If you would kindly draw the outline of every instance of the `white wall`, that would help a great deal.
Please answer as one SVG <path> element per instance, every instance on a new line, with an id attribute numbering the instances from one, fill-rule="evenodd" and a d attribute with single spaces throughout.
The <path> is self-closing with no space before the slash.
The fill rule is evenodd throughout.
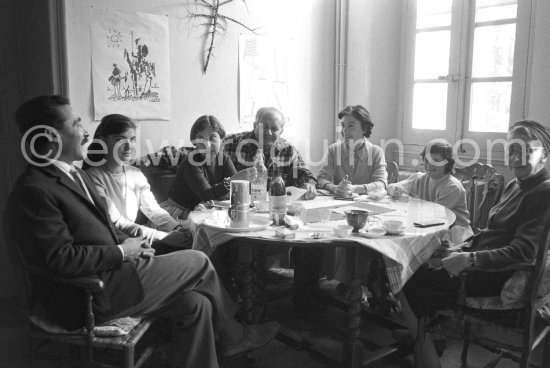
<path id="1" fill-rule="evenodd" d="M 171 121 L 145 121 L 140 123 L 141 149 L 145 150 L 144 139 L 150 139 L 155 149 L 160 148 L 165 140 L 174 145 L 182 139 L 189 143 L 189 130 L 195 119 L 204 114 L 216 115 L 229 133 L 240 131 L 238 119 L 238 35 L 246 30 L 229 23 L 225 36 L 217 37 L 215 55 L 206 74 L 202 73 L 202 52 L 204 27 L 197 25 L 191 26 L 183 0 L 97 0 L 93 1 L 71 0 L 66 2 L 67 43 L 70 99 L 75 109 L 89 125 L 91 135 L 98 123 L 92 123 L 93 107 L 91 75 L 90 26 L 90 4 L 97 8 L 168 15 L 169 21 L 172 115 Z M 262 32 L 286 35 L 291 38 L 288 65 L 290 106 L 286 112 L 292 119 L 286 127 L 283 136 L 296 145 L 306 159 L 321 161 L 323 153 L 322 139 L 332 140 L 335 111 L 333 106 L 334 24 L 335 3 L 325 0 L 255 0 L 247 2 L 249 13 L 239 0 L 226 7 L 223 12 L 252 26 L 263 25 Z"/>
<path id="2" fill-rule="evenodd" d="M 397 138 L 398 106 L 398 81 L 400 61 L 401 11 L 402 0 L 349 0 L 349 17 L 346 92 L 346 104 L 363 104 L 372 115 L 375 125 L 371 139 L 373 143 L 380 144 L 380 139 Z"/>

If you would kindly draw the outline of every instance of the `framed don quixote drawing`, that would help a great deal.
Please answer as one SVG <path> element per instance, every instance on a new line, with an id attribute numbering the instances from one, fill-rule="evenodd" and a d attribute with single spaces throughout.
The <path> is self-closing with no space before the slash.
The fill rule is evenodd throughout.
<path id="1" fill-rule="evenodd" d="M 103 116 L 113 113 L 123 114 L 137 120 L 170 120 L 170 92 L 168 26 L 168 17 L 163 15 L 109 11 L 92 8 L 91 34 L 92 56 L 92 71 L 95 120 L 100 120 Z"/>

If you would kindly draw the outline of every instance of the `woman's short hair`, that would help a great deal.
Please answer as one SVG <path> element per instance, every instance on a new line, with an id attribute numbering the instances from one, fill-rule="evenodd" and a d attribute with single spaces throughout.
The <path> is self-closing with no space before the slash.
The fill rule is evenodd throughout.
<path id="1" fill-rule="evenodd" d="M 209 115 L 203 115 L 196 120 L 191 129 L 190 133 L 190 137 L 191 141 L 195 140 L 198 133 L 208 127 L 217 132 L 222 140 L 225 138 L 226 134 L 225 130 L 219 120 L 215 116 Z"/>
<path id="2" fill-rule="evenodd" d="M 435 154 L 439 154 L 446 162 L 445 167 L 445 173 L 453 174 L 454 170 L 455 159 L 452 146 L 448 143 L 442 142 L 431 142 L 433 143 L 428 143 L 421 153 L 422 160 L 426 160 L 426 151 L 429 147 L 429 153 L 430 157 Z"/>
<path id="3" fill-rule="evenodd" d="M 135 122 L 127 116 L 119 114 L 110 114 L 103 117 L 100 123 L 96 129 L 92 143 L 89 145 L 87 159 L 84 163 L 83 168 L 87 168 L 93 163 L 98 163 L 105 158 L 106 154 L 97 152 L 103 150 L 103 146 L 99 141 L 102 137 L 105 138 L 111 135 L 119 135 L 124 133 L 130 129 L 136 129 L 137 127 Z"/>
<path id="4" fill-rule="evenodd" d="M 342 109 L 338 114 L 338 118 L 341 119 L 346 115 L 350 115 L 354 117 L 361 122 L 363 133 L 365 137 L 369 138 L 372 132 L 374 125 L 369 112 L 366 108 L 361 105 L 350 105 Z"/>
<path id="5" fill-rule="evenodd" d="M 531 139 L 540 141 L 547 152 L 547 154 L 550 154 L 550 129 L 535 121 L 531 120 L 522 120 L 517 122 L 509 129 L 509 133 L 515 132 L 519 132 L 525 135 Z"/>

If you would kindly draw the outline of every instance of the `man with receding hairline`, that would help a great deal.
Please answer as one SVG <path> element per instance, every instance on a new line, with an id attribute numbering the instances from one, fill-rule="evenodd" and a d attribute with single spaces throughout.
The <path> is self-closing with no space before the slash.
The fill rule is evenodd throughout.
<path id="1" fill-rule="evenodd" d="M 274 163 L 280 165 L 282 177 L 286 186 L 293 186 L 306 189 L 305 199 L 312 199 L 316 197 L 316 181 L 311 171 L 306 168 L 304 161 L 297 148 L 281 137 L 284 129 L 285 118 L 281 111 L 273 107 L 262 107 L 257 111 L 253 131 L 234 134 L 227 136 L 223 144 L 224 151 L 232 160 L 237 172 L 253 165 L 258 148 L 263 149 L 269 179 L 273 177 Z"/>

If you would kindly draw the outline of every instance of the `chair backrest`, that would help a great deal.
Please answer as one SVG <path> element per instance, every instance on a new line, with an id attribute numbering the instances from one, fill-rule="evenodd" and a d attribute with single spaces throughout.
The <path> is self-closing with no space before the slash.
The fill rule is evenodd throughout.
<path id="1" fill-rule="evenodd" d="M 471 225 L 475 232 L 486 227 L 490 209 L 499 201 L 504 189 L 504 179 L 502 175 L 496 172 L 494 168 L 490 165 L 481 163 L 476 163 L 467 167 L 461 168 L 455 170 L 455 175 L 462 183 L 466 191 L 467 205 L 470 216 Z"/>
<path id="2" fill-rule="evenodd" d="M 476 189 L 475 195 L 474 206 L 475 206 L 472 227 L 479 229 L 484 229 L 487 225 L 489 212 L 492 207 L 497 204 L 501 197 L 504 189 L 504 179 L 502 175 L 493 170 L 491 170 L 483 173 L 476 181 L 476 185 L 482 186 L 483 190 L 480 194 Z"/>
<path id="3" fill-rule="evenodd" d="M 398 181 L 399 172 L 399 168 L 397 163 L 394 161 L 387 161 L 386 164 L 387 164 L 386 168 L 388 176 L 387 178 L 388 184 L 395 183 Z"/>

